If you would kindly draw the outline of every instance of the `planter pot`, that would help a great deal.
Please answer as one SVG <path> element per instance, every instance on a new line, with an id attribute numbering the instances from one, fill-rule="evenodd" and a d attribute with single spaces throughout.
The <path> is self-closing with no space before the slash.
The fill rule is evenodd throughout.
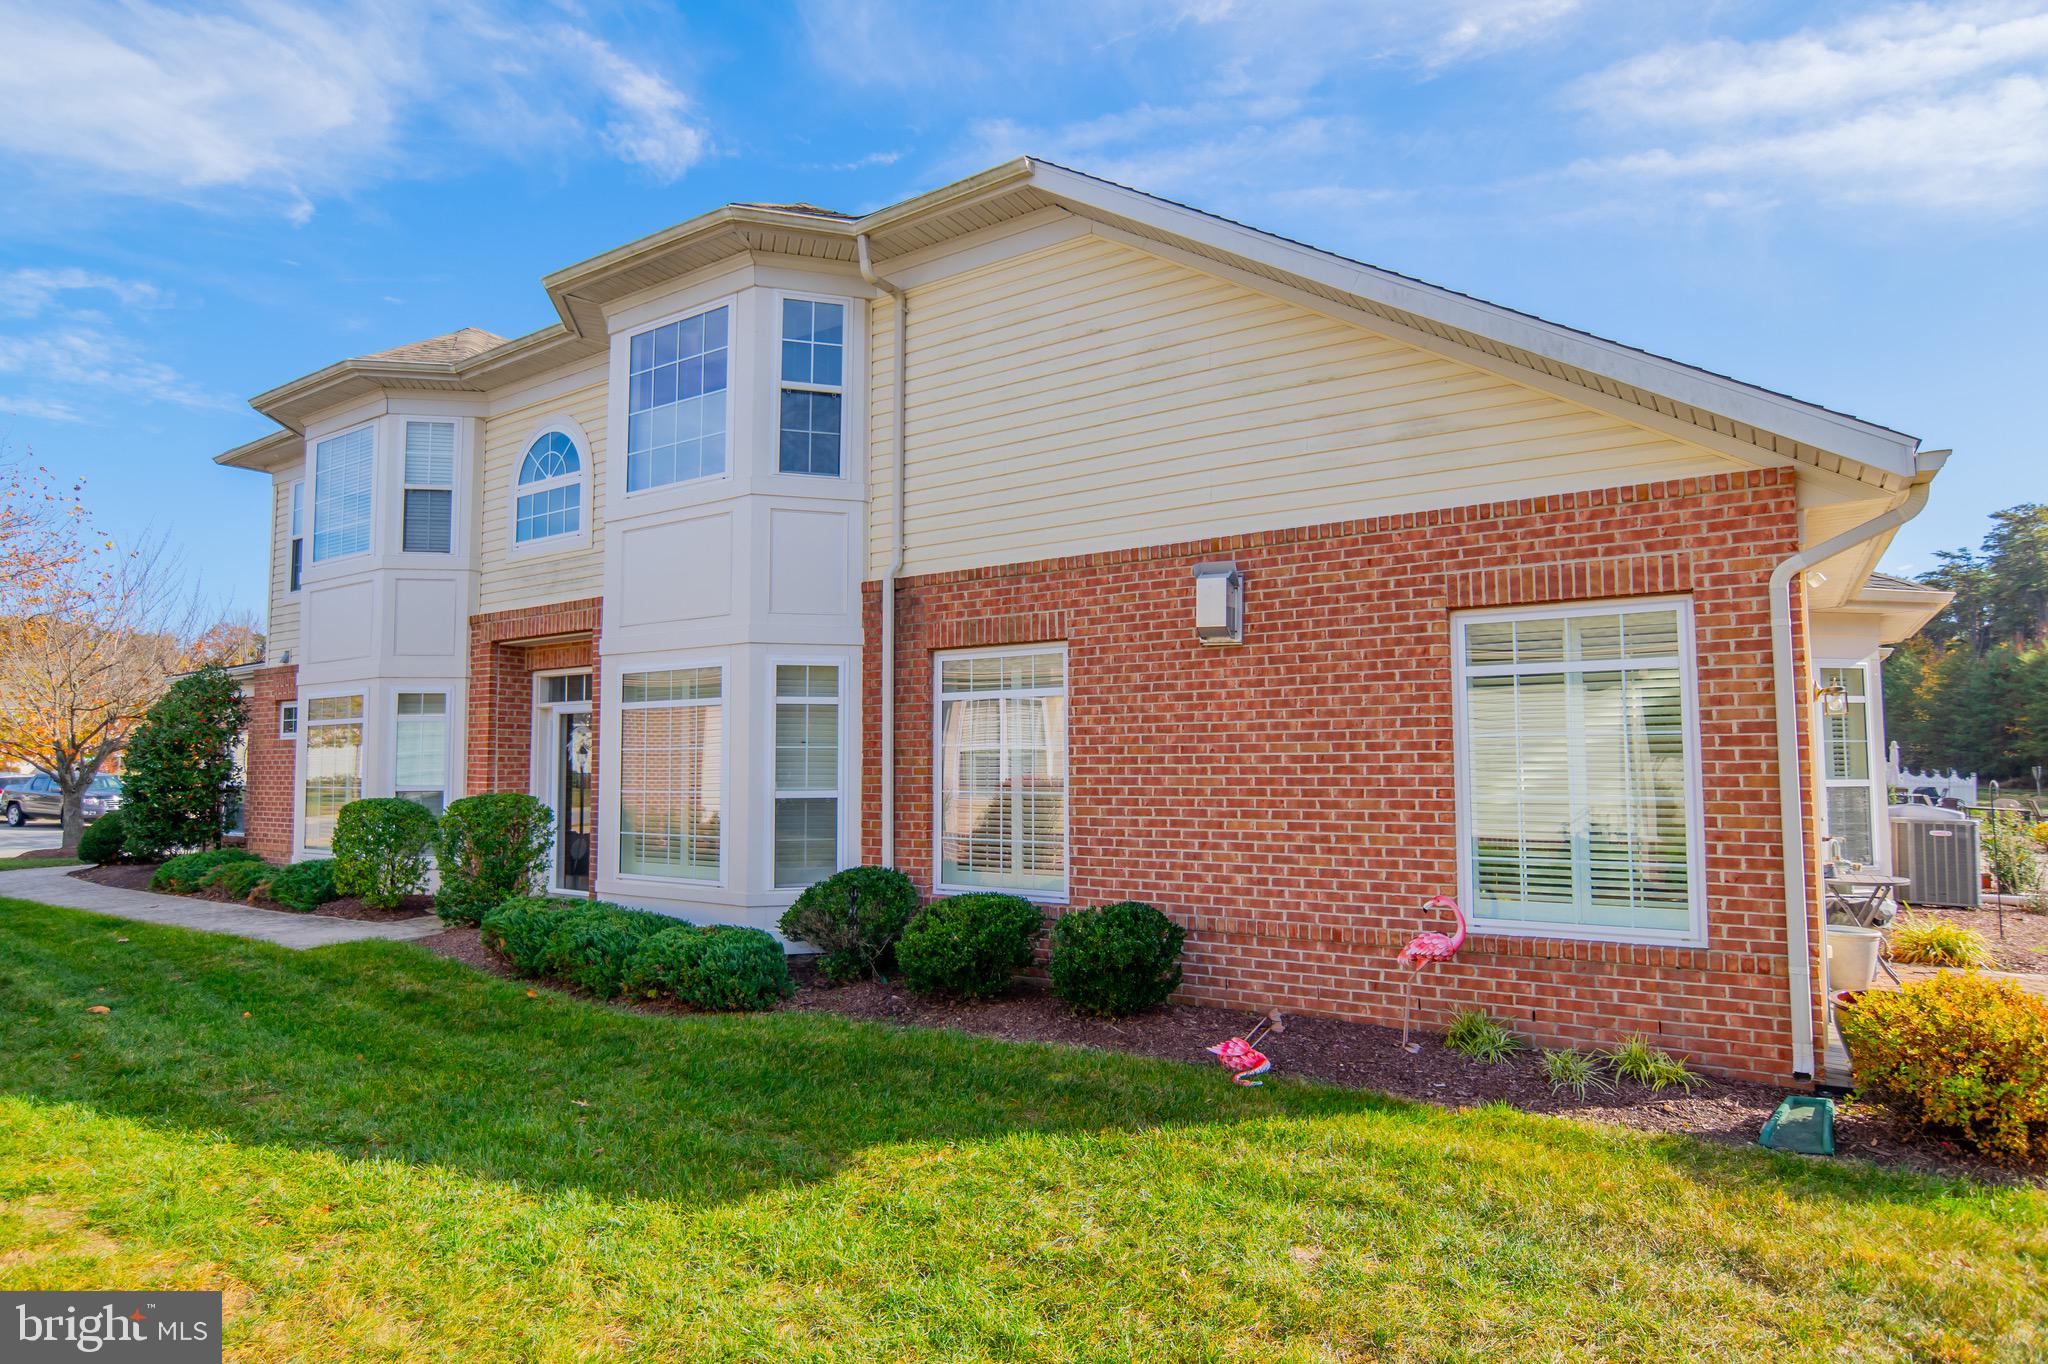
<path id="1" fill-rule="evenodd" d="M 1877 930 L 1845 925 L 1831 925 L 1825 929 L 1829 983 L 1843 992 L 1855 993 L 1868 988 L 1876 972 L 1882 938 Z"/>

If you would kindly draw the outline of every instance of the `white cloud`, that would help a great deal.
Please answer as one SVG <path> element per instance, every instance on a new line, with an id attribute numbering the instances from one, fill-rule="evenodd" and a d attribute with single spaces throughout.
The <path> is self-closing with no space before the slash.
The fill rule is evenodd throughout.
<path id="1" fill-rule="evenodd" d="M 0 274 L 0 312 L 20 317 L 35 317 L 67 294 L 78 292 L 106 293 L 128 307 L 153 307 L 163 300 L 156 285 L 74 268 L 21 268 Z"/>
<path id="2" fill-rule="evenodd" d="M 1574 85 L 1567 99 L 1638 146 L 1579 163 L 1580 175 L 1625 183 L 1687 186 L 1704 201 L 1764 204 L 1790 199 L 1945 210 L 2014 211 L 2048 199 L 2048 6 L 2036 1 L 1938 8 L 1916 5 L 1865 15 L 1828 28 L 1746 43 L 1726 39 L 1669 47 L 1624 62 Z"/>
<path id="3" fill-rule="evenodd" d="M 659 180 L 677 178 L 706 154 L 709 137 L 686 95 L 655 69 L 558 20 L 529 25 L 481 0 L 356 0 L 332 7 L 303 0 L 245 0 L 210 13 L 194 13 L 146 0 L 93 0 L 64 9 L 0 0 L 0 154 L 62 173 L 70 186 L 213 202 L 222 190 L 257 199 L 297 223 L 310 218 L 317 198 L 418 169 L 433 151 L 447 157 L 467 146 L 518 157 L 593 144 Z"/>
<path id="4" fill-rule="evenodd" d="M 0 394 L 0 413 L 62 423 L 85 423 L 88 419 L 70 405 L 62 402 L 29 397 Z"/>
<path id="5" fill-rule="evenodd" d="M 198 408 L 236 410 L 241 405 L 193 385 L 173 368 L 148 357 L 133 341 L 95 325 L 70 325 L 26 336 L 0 336 L 0 374 L 17 375 L 45 386 L 112 390 L 127 398 L 171 403 Z M 25 400 L 53 404 L 55 399 L 39 397 Z"/>

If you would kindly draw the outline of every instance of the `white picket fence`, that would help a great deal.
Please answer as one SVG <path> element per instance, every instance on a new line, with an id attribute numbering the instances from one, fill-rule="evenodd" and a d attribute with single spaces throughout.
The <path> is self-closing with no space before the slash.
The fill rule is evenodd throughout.
<path id="1" fill-rule="evenodd" d="M 1887 773 L 1889 785 L 1896 790 L 1914 792 L 1933 790 L 1937 799 L 1955 798 L 1962 805 L 1973 806 L 1978 803 L 1978 779 L 1975 774 L 1964 776 L 1951 769 L 1945 776 L 1937 773 L 1917 773 L 1902 768 L 1898 743 L 1894 740 L 1889 746 Z"/>

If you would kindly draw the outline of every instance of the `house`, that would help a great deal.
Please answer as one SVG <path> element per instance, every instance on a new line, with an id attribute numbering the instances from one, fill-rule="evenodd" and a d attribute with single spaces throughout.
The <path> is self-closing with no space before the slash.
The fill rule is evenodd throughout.
<path id="1" fill-rule="evenodd" d="M 901 866 L 929 893 L 1004 888 L 1058 907 L 1140 897 L 1188 926 L 1186 999 L 1392 1021 L 1400 1011 L 1396 950 L 1425 924 L 1424 898 L 1452 889 L 1473 916 L 1473 941 L 1420 989 L 1419 1018 L 1482 1005 L 1546 1044 L 1645 1034 L 1714 1071 L 1778 1080 L 1812 1075 L 1822 995 L 1817 859 L 1823 827 L 1884 849 L 1876 657 L 1940 604 L 1871 574 L 1893 531 L 1921 508 L 1945 454 L 1886 428 L 1289 241 L 1038 160 L 1022 159 L 859 218 L 799 204 L 731 204 L 544 278 L 558 321 L 511 340 L 473 328 L 333 364 L 254 398 L 279 429 L 218 458 L 271 479 L 274 577 L 266 664 L 251 677 L 248 840 L 275 859 L 318 855 L 349 798 L 394 792 L 436 807 L 467 791 L 531 790 L 557 811 L 552 886 L 703 919 L 770 926 L 804 885 L 859 861 Z M 1847 695 L 1840 725 L 1817 724 L 1823 701 Z"/>

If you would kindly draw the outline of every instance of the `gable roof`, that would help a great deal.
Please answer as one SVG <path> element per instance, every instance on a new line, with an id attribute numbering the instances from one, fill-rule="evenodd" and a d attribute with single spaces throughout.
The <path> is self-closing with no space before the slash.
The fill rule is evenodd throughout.
<path id="1" fill-rule="evenodd" d="M 1920 470 L 1917 438 L 1859 418 L 1345 257 L 1043 160 L 1024 157 L 858 217 L 806 204 L 733 203 L 547 275 L 542 282 L 561 320 L 509 342 L 475 327 L 338 364 L 260 395 L 251 404 L 291 428 L 320 407 L 386 386 L 479 390 L 605 351 L 607 306 L 740 253 L 762 252 L 853 266 L 866 236 L 874 269 L 887 276 L 893 263 L 975 232 L 1050 210 L 1086 218 L 1094 231 L 1341 315 L 1365 326 L 1754 463 L 1798 464 L 1885 492 L 1901 490 Z"/>

